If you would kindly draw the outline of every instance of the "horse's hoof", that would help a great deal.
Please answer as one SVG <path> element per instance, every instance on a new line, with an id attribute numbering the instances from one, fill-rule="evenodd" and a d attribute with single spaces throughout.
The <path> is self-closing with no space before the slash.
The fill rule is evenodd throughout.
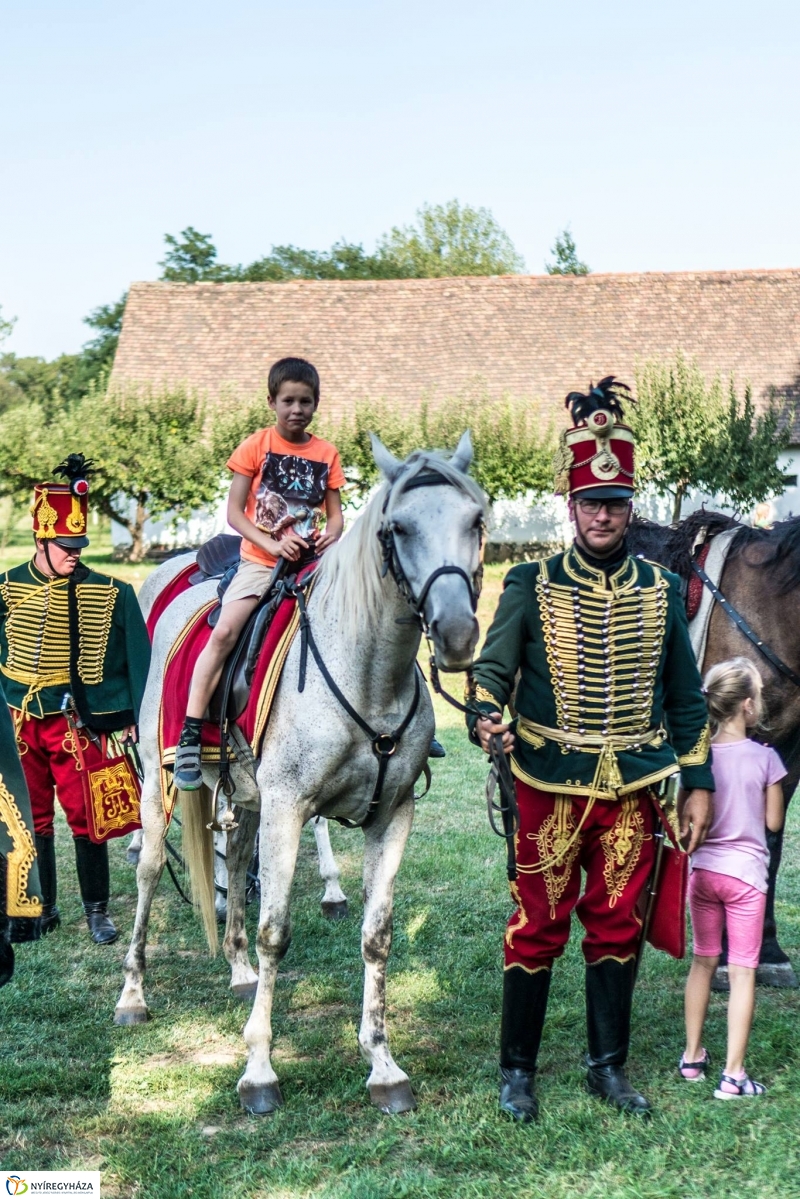
<path id="1" fill-rule="evenodd" d="M 251 1114 L 260 1115 L 270 1114 L 283 1105 L 283 1100 L 279 1085 L 277 1082 L 260 1086 L 254 1084 L 239 1082 L 238 1090 L 241 1106 Z"/>
<path id="2" fill-rule="evenodd" d="M 246 983 L 232 984 L 230 988 L 232 995 L 236 998 L 243 1001 L 253 1001 L 256 995 L 258 982 L 257 981 L 250 983 Z"/>
<path id="3" fill-rule="evenodd" d="M 398 1114 L 415 1110 L 417 1106 L 410 1084 L 407 1080 L 391 1084 L 368 1084 L 371 1103 L 386 1114 Z"/>
<path id="4" fill-rule="evenodd" d="M 116 1007 L 114 1015 L 114 1021 L 115 1025 L 124 1026 L 136 1025 L 145 1023 L 151 1018 L 147 1006 L 141 1007 L 130 1007 L 126 1008 Z"/>
<path id="5" fill-rule="evenodd" d="M 728 992 L 730 989 L 728 971 L 727 965 L 717 967 L 712 979 L 711 984 L 711 990 L 715 992 Z"/>
<path id="6" fill-rule="evenodd" d="M 788 961 L 784 963 L 770 964 L 766 963 L 758 965 L 756 973 L 756 984 L 764 986 L 797 989 L 800 985 L 791 965 Z"/>
<path id="7" fill-rule="evenodd" d="M 347 899 L 340 901 L 323 901 L 321 904 L 322 913 L 327 919 L 334 921 L 346 918 L 349 913 Z"/>

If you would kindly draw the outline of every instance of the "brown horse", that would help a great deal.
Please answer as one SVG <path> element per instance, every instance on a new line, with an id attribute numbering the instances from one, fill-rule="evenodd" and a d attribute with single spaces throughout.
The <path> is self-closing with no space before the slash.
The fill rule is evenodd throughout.
<path id="1" fill-rule="evenodd" d="M 800 518 L 788 519 L 769 530 L 750 528 L 722 514 L 700 510 L 673 527 L 663 527 L 635 516 L 628 534 L 631 552 L 663 564 L 689 582 L 692 549 L 702 528 L 710 535 L 733 528 L 739 529 L 732 541 L 718 589 L 758 636 L 788 668 L 800 675 Z M 740 655 L 752 660 L 763 679 L 766 710 L 764 739 L 778 751 L 788 772 L 782 786 L 787 807 L 800 778 L 800 687 L 776 669 L 734 623 L 717 602 L 711 614 L 704 660 L 699 664 L 703 673 L 713 664 Z M 775 915 L 776 881 L 782 853 L 783 831 L 767 834 L 770 857 L 768 898 L 757 981 L 772 986 L 799 986 L 790 963 L 778 942 Z"/>

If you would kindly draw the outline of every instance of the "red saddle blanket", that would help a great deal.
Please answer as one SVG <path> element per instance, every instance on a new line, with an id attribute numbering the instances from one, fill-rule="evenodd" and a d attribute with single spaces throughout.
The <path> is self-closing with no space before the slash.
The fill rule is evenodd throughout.
<path id="1" fill-rule="evenodd" d="M 702 599 L 704 583 L 693 570 L 689 577 L 686 601 L 687 618 L 690 622 L 698 613 Z M 704 568 L 706 559 L 711 545 L 711 540 L 707 540 L 701 547 L 694 558 L 700 569 Z"/>
<path id="2" fill-rule="evenodd" d="M 171 818 L 175 800 L 175 790 L 172 777 L 176 748 L 185 716 L 192 673 L 198 656 L 213 633 L 207 619 L 209 613 L 216 605 L 216 599 L 204 605 L 181 631 L 172 646 L 166 662 L 159 715 L 159 746 L 161 765 L 161 794 L 167 823 Z M 274 697 L 286 658 L 299 625 L 299 612 L 295 598 L 288 597 L 281 602 L 270 624 L 259 655 L 247 705 L 236 723 L 254 754 L 258 755 Z M 219 761 L 219 726 L 206 722 L 203 727 L 201 756 L 204 762 Z"/>

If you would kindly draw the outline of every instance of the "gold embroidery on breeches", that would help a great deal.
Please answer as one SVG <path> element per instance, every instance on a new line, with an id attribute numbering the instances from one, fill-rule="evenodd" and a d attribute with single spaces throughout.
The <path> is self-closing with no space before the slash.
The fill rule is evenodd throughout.
<path id="1" fill-rule="evenodd" d="M 623 893 L 639 860 L 644 840 L 651 840 L 651 835 L 644 832 L 644 820 L 635 796 L 626 796 L 621 801 L 619 814 L 613 826 L 601 835 L 600 840 L 605 858 L 604 879 L 609 900 L 609 908 L 613 908 Z"/>
<path id="2" fill-rule="evenodd" d="M 515 881 L 510 881 L 509 886 L 512 897 L 517 906 L 517 921 L 513 924 L 509 923 L 505 936 L 505 941 L 509 947 L 513 947 L 513 936 L 528 924 L 528 917 L 525 911 L 520 893 L 517 885 Z M 518 840 L 515 835 L 515 842 Z"/>
<path id="3" fill-rule="evenodd" d="M 574 864 L 579 854 L 583 838 L 576 834 L 576 825 L 572 813 L 572 801 L 569 796 L 555 796 L 554 810 L 543 822 L 537 832 L 527 834 L 528 839 L 534 841 L 538 849 L 539 863 L 530 867 L 518 863 L 517 869 L 521 873 L 542 873 L 548 899 L 550 919 L 555 920 L 556 907 L 569 882 Z M 545 869 L 540 868 L 544 862 Z"/>

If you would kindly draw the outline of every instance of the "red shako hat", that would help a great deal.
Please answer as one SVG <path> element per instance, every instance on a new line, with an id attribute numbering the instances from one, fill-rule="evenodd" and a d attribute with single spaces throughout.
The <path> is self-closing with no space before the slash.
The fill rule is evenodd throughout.
<path id="1" fill-rule="evenodd" d="M 574 427 L 562 432 L 554 463 L 555 473 L 555 492 L 590 499 L 632 498 L 635 490 L 634 465 L 634 434 L 623 422 L 624 414 L 620 400 L 635 402 L 632 396 L 619 394 L 630 390 L 627 385 L 616 380 L 614 376 L 608 376 L 595 385 L 590 383 L 588 393 L 570 392 L 564 404 L 570 409 Z"/>
<path id="2" fill-rule="evenodd" d="M 54 541 L 65 548 L 85 548 L 90 542 L 86 535 L 88 511 L 89 476 L 92 472 L 92 462 L 80 454 L 70 454 L 53 472 L 55 476 L 61 475 L 66 482 L 47 482 L 35 486 L 32 509 L 34 537 Z"/>

